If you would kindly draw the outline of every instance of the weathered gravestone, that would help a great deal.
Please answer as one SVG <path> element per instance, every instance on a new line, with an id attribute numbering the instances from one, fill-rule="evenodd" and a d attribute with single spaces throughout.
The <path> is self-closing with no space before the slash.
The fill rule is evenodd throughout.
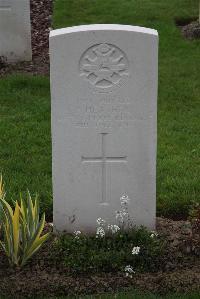
<path id="1" fill-rule="evenodd" d="M 115 211 L 120 209 L 120 196 L 127 194 L 131 200 L 129 206 L 129 212 L 136 225 L 143 225 L 154 229 L 155 221 L 156 187 L 156 149 L 157 85 L 157 72 L 158 38 L 157 31 L 145 28 L 122 25 L 103 25 L 80 26 L 51 31 L 50 37 L 52 112 L 53 173 L 54 215 L 54 224 L 56 229 L 60 231 L 65 230 L 72 232 L 77 229 L 87 232 L 95 231 L 97 218 L 101 217 L 111 224 L 115 223 Z"/>
<path id="2" fill-rule="evenodd" d="M 32 59 L 31 41 L 31 35 L 30 12 L 30 0 L 0 0 L 0 55 L 7 59 L 8 62 L 28 61 Z"/>

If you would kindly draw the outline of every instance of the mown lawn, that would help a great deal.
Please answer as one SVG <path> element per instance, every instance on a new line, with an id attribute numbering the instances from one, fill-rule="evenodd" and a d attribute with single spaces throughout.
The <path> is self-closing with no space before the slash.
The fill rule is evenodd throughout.
<path id="1" fill-rule="evenodd" d="M 184 40 L 175 24 L 175 19 L 188 18 L 197 18 L 198 12 L 198 0 L 120 0 L 55 0 L 53 21 L 54 28 L 58 28 L 81 24 L 100 23 L 116 23 L 138 25 L 158 29 L 160 40 L 159 63 L 158 131 L 157 187 L 157 214 L 172 217 L 187 216 L 189 202 L 200 199 L 200 184 L 199 180 L 200 168 L 199 154 L 200 150 L 199 118 L 200 112 L 200 41 L 190 41 Z M 17 75 L 13 75 L 0 80 L 0 168 L 4 175 L 8 197 L 16 199 L 20 190 L 24 192 L 28 188 L 33 193 L 38 192 L 40 196 L 42 209 L 46 211 L 50 219 L 52 214 L 51 161 L 50 114 L 49 78 Z"/>
<path id="2" fill-rule="evenodd" d="M 17 199 L 20 191 L 25 194 L 28 188 L 32 195 L 37 191 L 40 196 L 42 209 L 46 211 L 47 215 L 52 215 L 52 196 L 51 173 L 51 147 L 50 124 L 50 101 L 49 78 L 32 76 L 13 75 L 0 80 L 0 168 L 5 181 L 5 187 L 8 199 Z"/>

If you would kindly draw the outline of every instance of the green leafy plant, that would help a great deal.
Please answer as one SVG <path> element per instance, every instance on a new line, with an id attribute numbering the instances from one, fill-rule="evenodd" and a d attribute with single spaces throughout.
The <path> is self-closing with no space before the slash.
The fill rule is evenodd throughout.
<path id="1" fill-rule="evenodd" d="M 5 194 L 4 190 L 4 186 L 2 176 L 1 174 L 0 179 L 0 199 L 4 198 Z M 1 200 L 0 201 L 0 228 L 1 230 L 2 221 L 2 212 L 3 214 Z M 0 232 L 1 234 L 1 231 Z"/>
<path id="2" fill-rule="evenodd" d="M 130 198 L 126 195 L 123 195 L 120 199 L 120 210 L 115 212 L 115 218 L 119 225 L 115 224 L 110 224 L 100 217 L 96 220 L 97 224 L 96 235 L 85 235 L 80 232 L 82 231 L 75 231 L 74 235 L 66 234 L 61 234 L 55 241 L 56 251 L 60 252 L 60 257 L 63 257 L 64 264 L 70 269 L 72 273 L 91 273 L 119 271 L 125 271 L 127 275 L 131 276 L 135 270 L 139 271 L 148 270 L 155 271 L 160 265 L 159 261 L 164 251 L 164 242 L 159 238 L 157 232 L 149 232 L 145 227 L 136 228 L 133 223 L 128 210 Z"/>
<path id="3" fill-rule="evenodd" d="M 30 257 L 32 257 L 47 239 L 50 233 L 45 234 L 41 236 L 45 223 L 45 214 L 43 214 L 40 221 L 39 212 L 39 201 L 37 196 L 33 201 L 29 193 L 26 201 L 21 196 L 20 200 L 20 204 L 16 200 L 14 211 L 9 203 L 5 199 L 5 194 L 1 176 L 0 185 L 0 194 L 1 212 L 2 222 L 1 226 L 3 231 L 3 241 L 0 241 L 0 245 L 5 252 L 8 258 L 11 265 L 20 267 L 24 265 Z"/>
<path id="4" fill-rule="evenodd" d="M 128 231 L 119 231 L 114 234 L 106 234 L 102 237 L 91 236 L 81 234 L 77 237 L 69 234 L 63 234 L 58 237 L 55 242 L 55 250 L 60 252 L 59 256 L 62 257 L 64 263 L 71 272 L 76 274 L 81 273 L 94 273 L 124 271 L 125 265 L 131 265 L 135 271 L 142 271 L 146 270 L 151 271 L 157 270 L 161 265 L 160 260 L 164 251 L 163 240 L 157 237 L 151 237 L 151 233 L 145 228 L 142 227 L 138 229 L 134 228 Z M 133 249 L 137 245 L 140 250 L 139 254 L 133 254 Z"/>

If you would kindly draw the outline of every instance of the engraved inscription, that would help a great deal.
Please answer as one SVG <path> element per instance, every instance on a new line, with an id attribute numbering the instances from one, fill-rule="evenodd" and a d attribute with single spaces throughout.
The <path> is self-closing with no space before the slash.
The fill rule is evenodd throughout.
<path id="1" fill-rule="evenodd" d="M 144 120 L 143 116 L 139 114 L 139 113 L 135 111 L 134 106 L 131 100 L 127 98 L 121 98 L 107 97 L 103 97 L 93 98 L 81 98 L 77 99 L 76 103 L 71 111 L 71 115 L 73 115 L 73 124 L 77 127 L 88 128 L 86 127 L 101 128 L 127 128 L 134 121 L 139 121 Z"/>
<path id="2" fill-rule="evenodd" d="M 127 162 L 127 156 L 117 156 L 113 157 L 109 156 L 106 155 L 106 136 L 109 134 L 105 133 L 101 133 L 101 156 L 99 157 L 86 157 L 82 156 L 82 162 L 85 163 L 101 163 L 102 172 L 101 173 L 101 199 L 100 203 L 103 204 L 107 203 L 109 201 L 109 197 L 107 193 L 107 188 L 106 184 L 107 180 L 107 171 L 106 166 L 107 168 L 107 163 L 123 163 Z"/>
<path id="3" fill-rule="evenodd" d="M 86 50 L 83 54 L 80 60 L 79 65 L 80 75 L 84 77 L 90 84 L 92 86 L 98 90 L 103 92 L 107 92 L 111 90 L 116 86 L 120 86 L 123 82 L 129 75 L 129 71 L 128 60 L 124 52 L 115 45 L 105 43 L 101 43 L 93 46 Z"/>

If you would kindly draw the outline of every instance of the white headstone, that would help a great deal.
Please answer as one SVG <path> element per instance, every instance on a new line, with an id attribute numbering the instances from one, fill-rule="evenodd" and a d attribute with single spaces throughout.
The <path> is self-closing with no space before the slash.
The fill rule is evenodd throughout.
<path id="1" fill-rule="evenodd" d="M 95 231 L 97 218 L 101 217 L 111 224 L 116 223 L 115 212 L 120 209 L 120 197 L 125 194 L 131 199 L 129 206 L 129 213 L 136 225 L 144 225 L 152 229 L 155 225 L 156 191 L 156 169 L 157 83 L 158 35 L 156 30 L 139 27 L 120 25 L 101 25 L 79 26 L 51 31 L 50 38 L 52 111 L 53 176 L 54 216 L 55 230 L 72 232 L 76 229 L 87 232 Z"/>
<path id="2" fill-rule="evenodd" d="M 30 11 L 30 0 L 0 0 L 0 55 L 6 58 L 8 62 L 27 61 L 32 60 L 31 39 L 31 34 Z"/>

